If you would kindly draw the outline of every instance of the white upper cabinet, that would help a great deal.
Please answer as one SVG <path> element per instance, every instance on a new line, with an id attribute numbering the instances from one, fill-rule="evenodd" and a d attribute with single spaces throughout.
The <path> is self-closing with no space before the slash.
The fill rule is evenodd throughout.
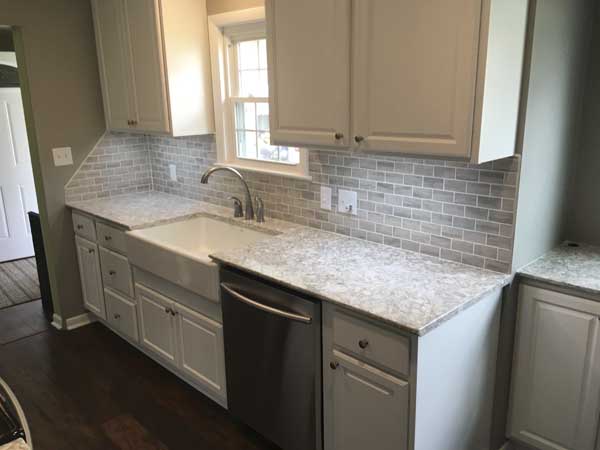
<path id="1" fill-rule="evenodd" d="M 111 130 L 122 130 L 165 134 L 179 136 L 214 133 L 214 124 L 205 0 L 172 0 L 165 2 L 158 0 L 92 0 L 98 54 L 107 128 Z"/>
<path id="2" fill-rule="evenodd" d="M 322 146 L 348 146 L 350 140 L 349 131 L 350 23 L 351 0 L 266 0 L 266 10 L 268 29 L 268 56 L 270 101 L 270 121 L 271 139 L 279 144 L 298 144 Z"/>
<path id="3" fill-rule="evenodd" d="M 455 158 L 479 163 L 513 155 L 515 149 L 527 22 L 528 2 L 524 0 L 432 0 L 425 2 L 418 0 L 327 0 L 303 2 L 288 0 L 267 0 L 267 8 L 270 68 L 271 138 L 274 144 L 343 146 L 370 152 L 388 152 L 408 155 Z M 337 141 L 333 137 L 338 130 L 344 137 Z"/>

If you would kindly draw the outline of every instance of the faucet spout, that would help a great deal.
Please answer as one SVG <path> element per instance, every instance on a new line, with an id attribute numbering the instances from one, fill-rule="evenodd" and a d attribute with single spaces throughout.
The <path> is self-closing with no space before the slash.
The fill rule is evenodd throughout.
<path id="1" fill-rule="evenodd" d="M 235 175 L 240 181 L 242 183 L 245 190 L 246 201 L 245 210 L 245 214 L 244 216 L 246 220 L 254 220 L 254 211 L 253 204 L 249 188 L 247 183 L 242 174 L 236 169 L 232 167 L 226 166 L 213 166 L 204 172 L 201 178 L 201 184 L 207 184 L 209 178 L 214 172 L 221 171 L 226 171 L 231 173 Z"/>

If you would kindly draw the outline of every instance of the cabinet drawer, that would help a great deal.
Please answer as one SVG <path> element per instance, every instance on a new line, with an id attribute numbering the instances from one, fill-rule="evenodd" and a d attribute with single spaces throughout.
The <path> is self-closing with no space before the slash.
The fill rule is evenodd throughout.
<path id="1" fill-rule="evenodd" d="M 104 287 L 109 287 L 117 291 L 130 297 L 133 297 L 133 290 L 132 275 L 129 263 L 127 258 L 104 248 L 100 248 L 100 252 L 101 264 Z"/>
<path id="2" fill-rule="evenodd" d="M 136 309 L 136 305 L 132 301 L 128 300 L 111 290 L 105 288 L 104 292 L 107 315 L 107 320 L 110 325 L 120 333 L 136 342 L 138 341 L 138 327 Z"/>
<path id="3" fill-rule="evenodd" d="M 110 249 L 120 253 L 126 255 L 126 242 L 125 235 L 124 231 L 118 229 L 102 223 L 97 223 L 97 231 L 98 243 L 102 246 Z"/>
<path id="4" fill-rule="evenodd" d="M 410 342 L 408 338 L 394 333 L 378 326 L 338 311 L 336 311 L 333 318 L 333 338 L 334 344 L 362 357 L 370 360 L 404 375 L 408 375 L 410 363 Z"/>
<path id="5" fill-rule="evenodd" d="M 96 242 L 96 234 L 94 222 L 92 218 L 73 212 L 75 213 L 72 214 L 73 226 L 76 234 L 81 236 L 93 242 Z"/>

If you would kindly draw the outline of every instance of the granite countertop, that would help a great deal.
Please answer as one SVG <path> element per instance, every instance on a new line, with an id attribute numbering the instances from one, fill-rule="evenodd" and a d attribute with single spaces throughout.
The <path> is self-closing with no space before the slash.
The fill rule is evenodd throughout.
<path id="1" fill-rule="evenodd" d="M 293 233 L 287 233 L 259 242 L 247 247 L 210 255 L 214 260 L 252 273 L 323 300 L 343 305 L 408 332 L 423 335 L 482 298 L 488 293 L 509 283 L 512 276 L 474 268 L 399 249 L 309 228 L 299 228 Z"/>
<path id="2" fill-rule="evenodd" d="M 521 277 L 543 282 L 559 287 L 574 289 L 594 295 L 600 295 L 600 247 L 582 244 L 574 247 L 566 243 L 549 252 L 523 268 L 518 272 Z"/>
<path id="3" fill-rule="evenodd" d="M 230 222 L 234 222 L 261 231 L 267 231 L 277 233 L 285 232 L 298 227 L 298 225 L 283 221 L 270 219 L 262 224 L 246 221 L 242 218 L 232 218 L 233 208 L 227 208 L 178 196 L 155 191 L 141 193 L 128 194 L 107 198 L 82 201 L 68 202 L 67 207 L 96 217 L 128 230 L 136 230 L 189 219 L 200 216 L 215 217 Z"/>
<path id="4" fill-rule="evenodd" d="M 279 220 L 269 219 L 263 224 L 231 218 L 232 209 L 154 191 L 108 198 L 68 203 L 68 207 L 110 222 L 129 230 L 145 228 L 202 216 L 208 216 L 267 232 L 271 235 L 250 246 L 211 255 L 214 260 L 249 272 L 320 299 L 339 304 L 408 332 L 423 335 L 493 291 L 508 284 L 512 276 L 475 268 L 400 249 L 310 228 Z"/>

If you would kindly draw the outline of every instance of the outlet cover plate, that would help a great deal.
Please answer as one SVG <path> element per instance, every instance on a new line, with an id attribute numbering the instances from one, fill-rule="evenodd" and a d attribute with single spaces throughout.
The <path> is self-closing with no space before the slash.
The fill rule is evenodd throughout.
<path id="1" fill-rule="evenodd" d="M 338 192 L 338 211 L 342 213 L 357 215 L 357 192 L 340 189 Z"/>
<path id="2" fill-rule="evenodd" d="M 177 180 L 177 168 L 175 164 L 169 164 L 169 170 L 170 180 L 176 182 Z"/>
<path id="3" fill-rule="evenodd" d="M 320 191 L 320 208 L 326 210 L 331 210 L 332 208 L 332 189 L 329 187 L 325 186 L 321 186 Z"/>

